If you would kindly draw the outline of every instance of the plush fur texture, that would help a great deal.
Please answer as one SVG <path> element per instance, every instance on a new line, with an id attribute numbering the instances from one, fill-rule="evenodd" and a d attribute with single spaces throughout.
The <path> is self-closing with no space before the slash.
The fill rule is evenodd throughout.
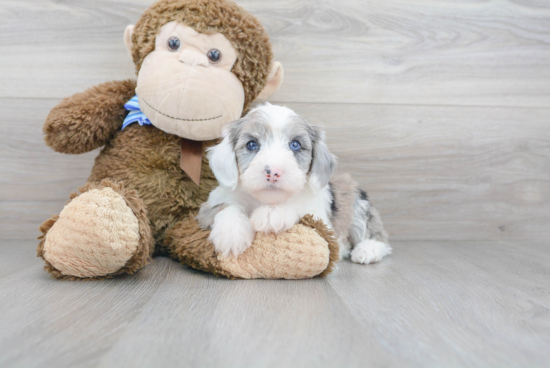
<path id="1" fill-rule="evenodd" d="M 220 138 L 224 125 L 241 117 L 244 105 L 245 93 L 242 83 L 231 70 L 237 58 L 237 52 L 229 40 L 221 33 L 207 35 L 199 33 L 190 27 L 174 21 L 162 26 L 156 38 L 155 49 L 143 60 L 138 77 L 136 91 L 141 109 L 154 126 L 164 131 L 190 140 L 201 141 Z M 219 52 L 220 59 L 215 63 L 208 60 L 208 52 L 215 49 Z M 177 48 L 173 49 L 169 46 L 170 42 L 177 44 Z M 270 80 L 265 87 L 274 87 Z"/>
<path id="2" fill-rule="evenodd" d="M 78 154 L 83 141 L 90 140 L 88 147 L 93 149 L 105 142 L 108 136 L 108 142 L 97 157 L 88 182 L 97 184 L 106 179 L 120 183 L 125 187 L 134 189 L 147 208 L 149 220 L 157 244 L 163 244 L 165 229 L 176 224 L 180 220 L 191 210 L 198 210 L 201 203 L 206 200 L 210 191 L 218 184 L 212 173 L 205 154 L 203 158 L 200 187 L 193 183 L 191 179 L 179 166 L 181 149 L 179 142 L 180 138 L 166 133 L 152 126 L 131 125 L 124 130 L 120 130 L 125 114 L 118 113 L 113 116 L 103 115 L 98 108 L 98 94 L 103 94 L 99 107 L 108 111 L 116 111 L 135 94 L 129 87 L 133 84 L 130 80 L 102 84 L 65 100 L 50 113 L 44 127 L 46 143 L 58 151 Z M 215 141 L 203 142 L 204 150 L 215 143 Z M 99 113 L 100 120 L 97 124 L 92 117 Z M 101 130 L 96 129 L 98 124 L 102 126 Z"/>
<path id="3" fill-rule="evenodd" d="M 148 223 L 145 207 L 135 191 L 126 189 L 120 184 L 105 180 L 98 184 L 89 184 L 80 188 L 80 194 L 72 193 L 71 199 L 59 216 L 53 216 L 39 227 L 42 234 L 37 250 L 38 256 L 43 258 L 46 263 L 45 269 L 58 279 L 98 279 L 123 274 L 130 274 L 138 270 L 150 262 L 154 249 L 154 241 Z M 115 229 L 112 225 L 129 222 L 130 226 Z M 118 217 L 118 221 L 104 222 L 114 217 Z M 119 238 L 118 244 L 113 244 L 113 239 Z M 121 214 L 127 221 L 120 221 Z M 91 247 L 84 247 L 91 243 L 96 243 Z M 86 221 L 79 221 L 83 215 Z M 114 236 L 113 232 L 120 234 Z M 48 236 L 49 242 L 45 243 Z M 110 212 L 109 216 L 104 215 Z"/>
<path id="4" fill-rule="evenodd" d="M 197 210 L 207 198 L 209 193 L 217 184 L 205 155 L 203 157 L 201 185 L 197 187 L 179 167 L 180 150 L 178 137 L 167 134 L 153 127 L 131 125 L 122 132 L 120 128 L 124 115 L 120 114 L 110 118 L 106 116 L 100 122 L 105 128 L 101 137 L 90 132 L 89 124 L 95 123 L 92 117 L 85 114 L 96 114 L 96 97 L 100 89 L 104 94 L 102 108 L 112 112 L 120 108 L 121 100 L 127 100 L 133 96 L 133 90 L 127 86 L 132 85 L 131 81 L 105 83 L 80 94 L 76 99 L 66 98 L 61 106 L 53 110 L 45 124 L 46 142 L 58 151 L 78 154 L 80 142 L 88 138 L 93 140 L 88 147 L 99 145 L 109 132 L 110 139 L 97 158 L 89 180 L 90 185 L 81 189 L 94 188 L 109 182 L 118 182 L 118 188 L 132 188 L 133 197 L 142 204 L 132 206 L 133 200 L 128 200 L 133 211 L 147 217 L 140 229 L 154 235 L 149 247 L 145 248 L 158 254 L 168 254 L 193 267 L 219 275 L 232 278 L 245 276 L 240 273 L 233 275 L 231 271 L 237 272 L 237 268 L 223 269 L 218 261 L 209 261 L 217 254 L 209 241 L 201 241 L 201 234 L 208 238 L 209 231 L 202 231 L 195 238 L 192 234 L 199 229 L 197 222 L 189 215 L 190 211 Z M 88 277 L 88 279 L 96 279 L 134 272 L 146 264 L 149 258 L 137 253 L 124 268 L 109 275 Z M 54 216 L 41 226 L 42 235 L 37 254 L 45 259 L 44 247 L 45 236 L 60 216 Z M 46 260 L 45 268 L 55 278 L 72 280 L 81 279 L 75 275 L 65 275 Z M 68 127 L 73 131 L 63 140 L 58 140 L 55 132 L 49 129 L 50 125 Z M 309 277 L 310 271 L 301 263 L 295 262 L 294 277 Z M 278 261 L 277 254 L 263 252 L 263 262 L 277 268 Z M 312 244 L 317 244 L 316 248 L 323 258 L 327 253 L 315 233 L 308 233 Z M 175 235 L 165 240 L 166 230 L 172 228 Z M 204 148 L 212 146 L 215 142 L 204 142 Z M 240 260 L 240 267 L 246 267 L 246 262 Z M 334 248 L 331 248 L 330 257 L 334 257 Z M 327 273 L 333 268 L 329 267 L 322 272 Z M 74 116 L 82 118 L 74 122 Z M 287 272 L 291 274 L 291 268 L 287 266 Z M 178 229 L 183 232 L 178 237 Z M 267 278 L 269 273 L 263 273 Z"/>
<path id="5" fill-rule="evenodd" d="M 201 203 L 206 200 L 210 191 L 216 186 L 217 182 L 208 164 L 207 157 L 203 155 L 200 186 L 196 185 L 192 180 L 179 166 L 181 150 L 178 137 L 165 133 L 154 127 L 134 124 L 121 131 L 117 131 L 110 143 L 103 149 L 97 158 L 88 182 L 99 182 L 106 178 L 122 183 L 126 187 L 136 190 L 146 207 L 148 212 L 149 223 L 158 245 L 163 245 L 165 230 L 173 226 L 182 219 L 192 210 L 198 210 Z M 215 141 L 203 142 L 204 149 L 212 145 Z"/>
<path id="6" fill-rule="evenodd" d="M 63 209 L 56 223 L 47 235 L 44 250 L 44 258 L 62 273 L 82 277 L 102 276 L 116 272 L 132 257 L 138 246 L 139 240 L 139 228 L 137 219 L 122 197 L 110 188 L 90 190 L 74 199 Z"/>
<path id="7" fill-rule="evenodd" d="M 201 33 L 209 34 L 221 33 L 233 44 L 238 54 L 237 60 L 231 70 L 242 82 L 245 92 L 244 112 L 262 90 L 267 81 L 273 56 L 268 35 L 259 21 L 232 1 L 222 0 L 160 0 L 147 9 L 136 24 L 132 37 L 133 49 L 132 55 L 138 73 L 144 58 L 155 48 L 155 38 L 164 24 L 173 21 L 181 22 Z"/>
<path id="8" fill-rule="evenodd" d="M 139 241 L 134 254 L 119 270 L 105 274 L 105 266 L 97 272 L 86 273 L 84 269 L 72 270 L 59 264 L 69 264 L 74 268 L 77 262 L 62 260 L 74 239 L 66 235 L 60 248 L 65 248 L 65 253 L 47 252 L 58 247 L 57 242 L 49 244 L 49 231 L 67 234 L 71 232 L 70 221 L 57 222 L 66 215 L 54 216 L 42 224 L 38 255 L 45 259 L 47 271 L 59 279 L 98 279 L 136 271 L 148 263 L 154 253 L 170 255 L 191 266 L 226 277 L 241 277 L 236 268 L 223 268 L 218 261 L 213 261 L 214 247 L 205 240 L 210 232 L 205 231 L 193 236 L 199 225 L 190 214 L 197 211 L 217 182 L 203 154 L 200 186 L 196 185 L 180 167 L 180 138 L 150 126 L 131 125 L 121 131 L 122 122 L 127 113 L 123 106 L 135 93 L 136 81 L 128 81 L 107 82 L 65 99 L 51 111 L 44 125 L 45 142 L 56 151 L 71 154 L 83 153 L 104 146 L 97 158 L 86 186 L 81 188 L 82 194 L 94 189 L 100 192 L 109 187 L 118 195 L 114 197 L 120 205 L 122 198 L 137 219 L 139 227 Z M 158 31 L 162 25 L 174 20 L 183 22 L 201 32 L 222 33 L 230 40 L 239 53 L 232 70 L 243 84 L 246 95 L 246 107 L 256 97 L 266 83 L 272 58 L 270 44 L 264 29 L 254 17 L 228 0 L 161 0 L 151 6 L 137 23 L 132 38 L 134 47 L 133 54 L 138 72 L 144 57 L 152 50 Z M 306 231 L 313 246 L 309 250 L 320 258 L 329 258 L 329 265 L 322 272 L 330 269 L 330 261 L 334 256 L 329 233 Z M 297 277 L 308 265 L 296 257 L 286 268 L 286 272 Z M 279 261 L 278 253 L 263 251 L 263 264 L 272 264 L 275 269 Z M 80 200 L 71 205 L 71 211 L 78 213 L 85 211 L 88 201 Z M 278 244 L 290 248 L 289 253 L 300 251 L 282 238 Z M 98 231 L 106 227 L 103 220 L 101 226 L 91 225 L 89 231 Z M 202 142 L 204 150 L 213 145 L 214 141 Z M 303 226 L 317 230 L 315 226 L 308 224 Z M 125 224 L 132 223 L 124 214 Z M 121 266 L 117 259 L 115 268 Z M 329 243 L 329 253 L 325 250 Z M 80 195 L 74 194 L 72 200 Z M 246 267 L 243 260 L 241 267 Z"/>
<path id="9" fill-rule="evenodd" d="M 194 268 L 229 278 L 256 279 L 260 278 L 277 279 L 300 279 L 318 276 L 325 276 L 331 272 L 339 258 L 338 244 L 332 232 L 322 221 L 314 220 L 312 216 L 308 215 L 287 232 L 278 235 L 270 234 L 258 234 L 252 247 L 248 248 L 240 257 L 223 257 L 218 254 L 208 239 L 210 232 L 206 230 L 201 229 L 196 221 L 182 221 L 167 233 L 167 239 L 170 255 L 182 263 L 187 264 Z"/>
<path id="10" fill-rule="evenodd" d="M 43 128 L 45 142 L 57 152 L 72 154 L 79 154 L 91 151 L 105 145 L 112 137 L 115 131 L 120 130 L 123 121 L 128 112 L 124 109 L 124 104 L 135 95 L 136 82 L 132 80 L 107 82 L 93 87 L 64 99 L 50 111 Z"/>

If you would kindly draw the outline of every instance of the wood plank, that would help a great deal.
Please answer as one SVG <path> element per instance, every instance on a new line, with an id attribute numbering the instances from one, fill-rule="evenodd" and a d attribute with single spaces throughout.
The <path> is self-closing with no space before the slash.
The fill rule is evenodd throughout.
<path id="1" fill-rule="evenodd" d="M 23 263 L 0 278 L 0 366 L 50 367 L 180 366 L 273 367 L 340 366 L 352 367 L 413 366 L 470 366 L 545 367 L 550 358 L 550 298 L 549 294 L 550 248 L 547 242 L 394 242 L 394 253 L 379 264 L 366 266 L 343 261 L 329 278 L 297 281 L 259 280 L 233 281 L 194 271 L 162 257 L 135 275 L 96 282 L 66 282 L 53 280 L 43 271 L 34 256 L 34 244 L 28 241 L 3 241 L 0 247 L 0 267 L 7 258 Z"/>
<path id="2" fill-rule="evenodd" d="M 287 104 L 312 122 L 326 127 L 329 147 L 339 158 L 339 171 L 350 172 L 369 193 L 372 201 L 379 209 L 392 238 L 404 240 L 547 239 L 550 235 L 550 229 L 547 225 L 550 219 L 550 131 L 547 126 L 550 118 L 550 109 L 535 109 L 393 105 L 307 104 Z M 0 127 L 0 231 L 7 239 L 35 238 L 40 223 L 61 210 L 68 199 L 68 194 L 83 185 L 91 169 L 96 152 L 75 156 L 54 153 L 42 141 L 41 125 L 50 108 L 55 104 L 55 100 L 0 99 L 0 108 L 9 123 Z"/>
<path id="3" fill-rule="evenodd" d="M 150 365 L 175 366 L 227 366 L 228 355 L 235 362 L 228 365 L 261 367 L 280 366 L 306 366 L 311 363 L 336 365 L 343 362 L 347 366 L 360 366 L 368 351 L 369 360 L 378 366 L 394 361 L 367 332 L 357 328 L 352 316 L 334 312 L 345 308 L 325 279 L 283 282 L 277 281 L 231 281 L 185 268 L 171 260 L 162 257 L 136 275 L 97 282 L 62 282 L 53 280 L 38 267 L 20 269 L 1 280 L 0 295 L 4 301 L 0 307 L 0 365 L 7 366 L 71 367 L 82 366 Z M 29 259 L 32 247 L 20 241 L 10 241 L 6 245 L 17 245 L 19 254 L 25 248 Z M 1 255 L 6 255 L 7 248 L 0 248 Z M 302 292 L 303 286 L 309 290 L 308 295 Z"/>
<path id="4" fill-rule="evenodd" d="M 276 58 L 284 63 L 286 76 L 282 89 L 274 98 L 279 101 L 400 104 L 522 106 L 550 107 L 550 14 L 550 3 L 542 1 L 486 2 L 456 1 L 442 5 L 440 1 L 426 0 L 412 2 L 403 0 L 374 1 L 354 0 L 332 1 L 304 0 L 244 0 L 237 2 L 259 17 L 272 37 Z M 151 1 L 83 0 L 76 2 L 59 2 L 52 0 L 3 1 L 0 19 L 0 97 L 61 98 L 106 80 L 133 77 L 133 67 L 123 45 L 122 36 L 125 26 L 134 23 Z"/>
<path id="5" fill-rule="evenodd" d="M 20 271 L 30 269 L 39 270 L 43 268 L 44 264 L 43 260 L 37 257 L 35 249 L 37 244 L 36 244 L 31 240 L 6 240 L 3 236 L 0 239 L 0 280 L 5 277 L 12 276 Z M 0 299 L 5 296 L 0 294 Z"/>
<path id="6" fill-rule="evenodd" d="M 101 361 L 102 365 L 115 367 L 130 361 L 138 361 L 145 366 L 156 366 L 160 360 L 171 366 L 230 367 L 255 367 L 362 366 L 366 360 L 373 366 L 396 365 L 394 360 L 367 330 L 360 327 L 326 280 L 320 279 L 290 281 L 266 280 L 247 281 L 208 280 L 209 288 L 205 288 L 204 276 L 199 276 L 198 282 L 194 284 L 193 299 L 173 293 L 191 282 L 188 277 L 178 278 L 182 284 L 162 288 L 155 304 L 151 303 L 150 308 L 143 310 L 124 335 Z"/>
<path id="7" fill-rule="evenodd" d="M 298 281 L 230 281 L 192 270 L 164 257 L 134 275 L 97 282 L 60 282 L 49 278 L 35 252 L 39 223 L 62 209 L 71 191 L 84 184 L 98 151 L 76 156 L 56 154 L 43 143 L 41 128 L 46 115 L 59 99 L 106 80 L 133 77 L 133 67 L 121 41 L 124 28 L 135 21 L 152 0 L 6 0 L 0 7 L 0 188 L 0 366 L 50 367 L 125 366 L 250 366 L 259 367 L 350 366 L 473 366 L 546 367 L 550 358 L 550 246 L 550 128 L 550 4 L 543 0 L 473 2 L 469 1 L 401 0 L 238 0 L 241 5 L 258 16 L 272 37 L 275 55 L 285 65 L 285 84 L 272 100 L 287 104 L 312 122 L 326 127 L 330 149 L 340 157 L 339 170 L 350 172 L 370 194 L 392 237 L 394 253 L 378 265 L 360 266 L 343 261 L 329 278 Z"/>
<path id="8" fill-rule="evenodd" d="M 99 282 L 60 282 L 54 280 L 40 268 L 23 268 L 9 276 L 2 279 L 0 295 L 2 296 L 0 324 L 2 331 L 0 335 L 0 366 L 50 367 L 83 367 L 94 366 L 120 336 L 142 308 L 151 301 L 171 270 L 172 262 L 165 259 L 131 277 Z"/>
<path id="9" fill-rule="evenodd" d="M 368 268 L 345 262 L 340 270 L 329 277 L 329 281 L 338 295 L 344 300 L 362 326 L 372 332 L 394 356 L 404 359 L 411 366 L 445 366 L 462 367 L 503 366 L 510 367 L 545 366 L 550 358 L 550 325 L 546 311 L 550 305 L 547 291 L 549 287 L 550 257 L 548 243 L 532 244 L 528 242 L 449 242 L 445 243 L 425 242 L 399 242 L 392 255 L 381 263 Z"/>

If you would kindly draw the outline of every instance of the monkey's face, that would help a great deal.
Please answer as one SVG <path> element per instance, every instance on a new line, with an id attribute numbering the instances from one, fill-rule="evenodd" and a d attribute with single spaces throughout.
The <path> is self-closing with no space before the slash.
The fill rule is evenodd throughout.
<path id="1" fill-rule="evenodd" d="M 155 49 L 146 56 L 139 72 L 136 91 L 142 111 L 151 121 L 154 126 L 168 133 L 192 140 L 208 140 L 220 137 L 224 125 L 241 117 L 245 96 L 241 81 L 230 71 L 237 58 L 237 52 L 228 39 L 220 33 L 210 35 L 198 33 L 192 28 L 176 22 L 171 22 L 164 25 L 156 38 Z"/>

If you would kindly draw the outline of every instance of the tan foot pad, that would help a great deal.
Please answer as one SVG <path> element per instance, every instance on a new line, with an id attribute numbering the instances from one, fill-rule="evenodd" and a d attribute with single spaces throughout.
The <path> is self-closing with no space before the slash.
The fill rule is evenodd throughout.
<path id="1" fill-rule="evenodd" d="M 123 198 L 110 187 L 106 187 L 99 189 L 93 189 L 81 194 L 66 205 L 60 214 L 58 219 L 46 235 L 43 252 L 44 259 L 63 274 L 82 278 L 104 276 L 115 272 L 122 268 L 135 253 L 139 243 L 139 229 L 138 220 Z"/>
<path id="2" fill-rule="evenodd" d="M 287 231 L 278 235 L 273 234 L 257 233 L 253 247 L 248 249 L 237 258 L 233 257 L 225 258 L 218 256 L 221 268 L 234 276 L 246 279 L 258 278 L 281 279 L 298 279 L 315 277 L 323 272 L 329 265 L 330 253 L 327 241 L 318 235 L 314 229 L 298 224 Z"/>
<path id="3" fill-rule="evenodd" d="M 182 221 L 167 234 L 167 242 L 170 246 L 170 254 L 181 262 L 195 268 L 229 278 L 256 279 L 260 278 L 271 279 L 300 279 L 326 275 L 330 273 L 339 259 L 339 253 L 338 244 L 332 231 L 327 228 L 321 220 L 314 220 L 312 216 L 308 215 L 290 229 L 277 235 L 258 233 L 251 247 L 238 257 L 222 257 L 217 254 L 213 246 L 208 239 L 210 232 L 200 228 L 198 223 L 194 218 L 196 214 L 191 214 L 187 220 Z"/>

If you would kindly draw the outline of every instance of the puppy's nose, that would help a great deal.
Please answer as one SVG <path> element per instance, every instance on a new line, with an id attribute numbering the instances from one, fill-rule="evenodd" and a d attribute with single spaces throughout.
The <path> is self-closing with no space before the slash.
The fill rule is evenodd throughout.
<path id="1" fill-rule="evenodd" d="M 266 166 L 264 169 L 266 174 L 266 178 L 268 182 L 277 182 L 281 177 L 283 173 L 283 172 L 282 168 Z"/>

